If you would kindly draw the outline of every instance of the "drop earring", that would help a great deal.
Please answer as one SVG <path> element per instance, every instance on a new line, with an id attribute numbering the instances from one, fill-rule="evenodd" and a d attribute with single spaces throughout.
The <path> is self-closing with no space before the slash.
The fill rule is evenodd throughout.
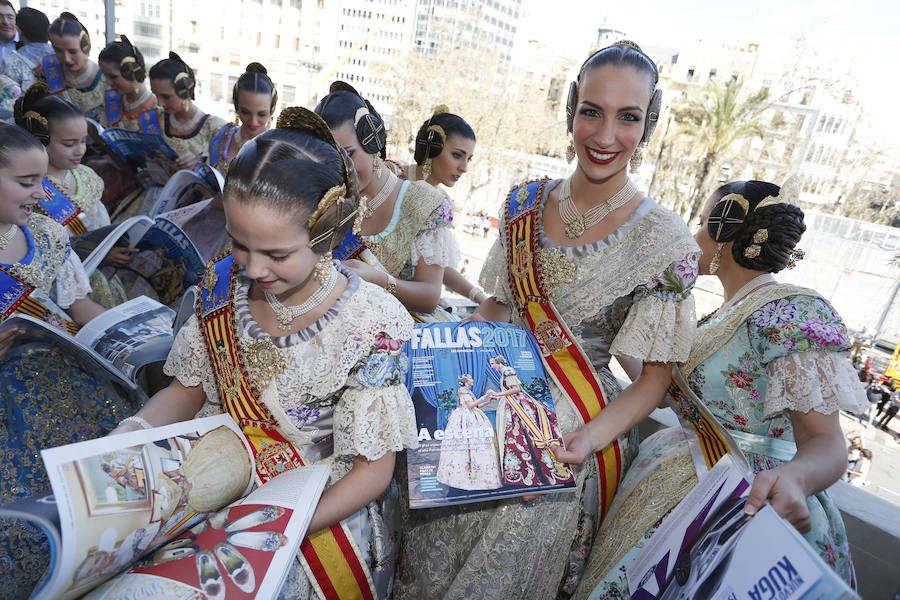
<path id="1" fill-rule="evenodd" d="M 634 152 L 629 160 L 630 173 L 636 173 L 640 167 L 642 163 L 643 153 L 643 147 L 639 145 Z"/>
<path id="2" fill-rule="evenodd" d="M 718 243 L 716 252 L 710 262 L 709 269 L 710 275 L 714 275 L 718 270 L 720 265 L 722 250 L 725 244 L 723 243 Z"/>
<path id="3" fill-rule="evenodd" d="M 314 276 L 321 288 L 325 285 L 329 278 L 333 265 L 333 258 L 331 252 L 327 252 L 321 256 L 321 257 L 314 267 Z"/>
<path id="4" fill-rule="evenodd" d="M 566 150 L 566 159 L 569 164 L 575 159 L 576 153 L 573 141 L 570 140 Z"/>
<path id="5" fill-rule="evenodd" d="M 432 159 L 428 158 L 425 162 L 422 167 L 422 172 L 426 180 L 432 173 Z"/>

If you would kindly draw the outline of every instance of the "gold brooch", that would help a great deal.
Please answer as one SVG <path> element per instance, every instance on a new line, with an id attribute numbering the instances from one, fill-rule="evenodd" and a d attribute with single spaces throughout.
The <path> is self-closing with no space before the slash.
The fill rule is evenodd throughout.
<path id="1" fill-rule="evenodd" d="M 201 287 L 210 293 L 214 290 L 217 283 L 217 275 L 215 269 L 215 264 L 211 260 L 208 264 L 201 283 Z"/>
<path id="2" fill-rule="evenodd" d="M 245 361 L 248 367 L 248 373 L 257 389 L 264 390 L 271 382 L 276 377 L 287 367 L 283 356 L 268 337 L 242 346 Z"/>
<path id="3" fill-rule="evenodd" d="M 551 297 L 553 296 L 554 289 L 562 284 L 570 284 L 575 280 L 576 272 L 576 266 L 562 251 L 556 248 L 542 248 L 538 254 L 538 265 L 544 280 L 545 285 Z"/>

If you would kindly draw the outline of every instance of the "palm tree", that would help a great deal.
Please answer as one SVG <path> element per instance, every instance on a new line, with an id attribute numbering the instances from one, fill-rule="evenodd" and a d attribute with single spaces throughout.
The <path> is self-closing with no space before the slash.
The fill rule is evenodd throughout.
<path id="1" fill-rule="evenodd" d="M 722 163 L 729 158 L 734 146 L 740 141 L 752 137 L 762 137 L 765 130 L 762 121 L 761 114 L 770 104 L 766 102 L 769 91 L 765 88 L 753 94 L 745 93 L 743 82 L 723 83 L 714 81 L 705 86 L 699 93 L 689 98 L 683 106 L 675 109 L 675 117 L 678 127 L 676 134 L 690 143 L 693 155 L 699 157 L 699 169 L 696 176 L 694 188 L 688 204 L 689 214 L 688 222 L 692 222 L 698 215 L 709 192 L 708 188 Z"/>

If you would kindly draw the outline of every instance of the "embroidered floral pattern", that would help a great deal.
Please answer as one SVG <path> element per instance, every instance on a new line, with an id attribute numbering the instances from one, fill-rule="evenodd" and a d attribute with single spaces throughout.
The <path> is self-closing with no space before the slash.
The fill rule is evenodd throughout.
<path id="1" fill-rule="evenodd" d="M 300 427 L 313 423 L 319 419 L 320 413 L 319 409 L 313 406 L 301 405 L 297 407 L 285 410 L 293 425 Z"/>

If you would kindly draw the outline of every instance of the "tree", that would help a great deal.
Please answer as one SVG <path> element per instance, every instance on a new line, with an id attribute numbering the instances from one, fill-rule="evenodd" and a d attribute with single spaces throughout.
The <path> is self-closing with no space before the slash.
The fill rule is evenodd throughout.
<path id="1" fill-rule="evenodd" d="M 683 106 L 674 108 L 677 127 L 675 135 L 689 144 L 689 152 L 699 165 L 689 198 L 689 215 L 687 221 L 692 222 L 699 213 L 722 164 L 731 158 L 738 142 L 754 137 L 762 137 L 765 130 L 762 120 L 762 112 L 770 106 L 767 102 L 768 91 L 764 88 L 754 93 L 746 93 L 743 82 L 731 83 L 711 82 L 697 94 L 689 97 Z"/>

